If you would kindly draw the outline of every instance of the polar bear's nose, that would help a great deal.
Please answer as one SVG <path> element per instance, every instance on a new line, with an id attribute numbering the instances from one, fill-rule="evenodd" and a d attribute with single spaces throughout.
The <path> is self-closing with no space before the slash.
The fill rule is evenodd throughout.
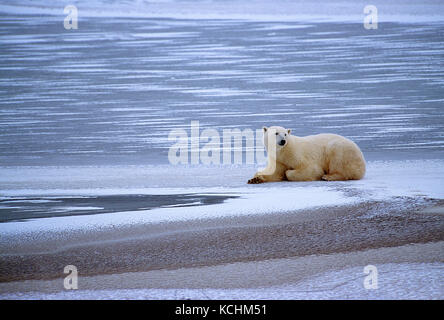
<path id="1" fill-rule="evenodd" d="M 286 141 L 286 139 L 285 141 L 284 139 L 280 141 L 279 144 L 280 145 L 282 146 L 285 145 Z"/>

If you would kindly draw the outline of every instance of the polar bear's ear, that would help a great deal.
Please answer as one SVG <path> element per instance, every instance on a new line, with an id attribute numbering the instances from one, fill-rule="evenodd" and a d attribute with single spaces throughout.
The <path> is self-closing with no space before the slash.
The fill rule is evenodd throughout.
<path id="1" fill-rule="evenodd" d="M 291 133 L 291 129 L 287 129 L 287 133 L 290 134 Z"/>
<path id="2" fill-rule="evenodd" d="M 268 129 L 268 127 L 264 126 L 263 129 L 263 130 L 265 133 Z"/>

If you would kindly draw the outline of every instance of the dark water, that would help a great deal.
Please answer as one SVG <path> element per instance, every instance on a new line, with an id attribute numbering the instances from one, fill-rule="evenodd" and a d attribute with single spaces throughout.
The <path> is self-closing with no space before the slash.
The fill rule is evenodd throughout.
<path id="1" fill-rule="evenodd" d="M 65 30 L 59 17 L 1 15 L 0 25 L 0 165 L 47 165 L 135 163 L 167 163 L 167 152 L 172 143 L 167 139 L 171 129 L 182 128 L 189 130 L 190 121 L 199 120 L 201 129 L 211 127 L 222 133 L 223 128 L 256 129 L 266 125 L 280 125 L 291 128 L 297 136 L 331 131 L 355 140 L 365 153 L 405 152 L 422 155 L 439 154 L 444 150 L 444 24 L 383 23 L 377 30 L 365 30 L 361 24 L 343 23 L 252 22 L 233 20 L 181 20 L 169 19 L 83 18 L 78 30 Z"/>
<path id="2" fill-rule="evenodd" d="M 148 210 L 156 208 L 181 207 L 198 206 L 216 204 L 221 203 L 227 199 L 237 198 L 238 196 L 223 195 L 217 194 L 177 194 L 169 195 L 131 194 L 129 195 L 78 196 L 73 196 L 65 197 L 61 196 L 45 197 L 10 197 L 0 200 L 0 222 L 17 221 L 39 218 L 97 214 L 127 211 L 133 211 Z"/>

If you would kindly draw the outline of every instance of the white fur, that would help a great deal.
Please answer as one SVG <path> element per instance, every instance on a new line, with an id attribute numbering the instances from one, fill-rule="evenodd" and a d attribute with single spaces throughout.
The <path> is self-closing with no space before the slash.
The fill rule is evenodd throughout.
<path id="1" fill-rule="evenodd" d="M 342 136 L 334 134 L 321 134 L 303 137 L 291 136 L 291 130 L 276 126 L 268 128 L 264 127 L 264 144 L 266 147 L 268 155 L 268 163 L 265 169 L 255 174 L 254 178 L 249 180 L 248 183 L 257 183 L 287 180 L 291 181 L 336 180 L 355 180 L 362 179 L 365 174 L 365 160 L 363 155 L 358 146 L 352 141 Z M 284 145 L 280 145 L 280 141 L 285 141 Z"/>

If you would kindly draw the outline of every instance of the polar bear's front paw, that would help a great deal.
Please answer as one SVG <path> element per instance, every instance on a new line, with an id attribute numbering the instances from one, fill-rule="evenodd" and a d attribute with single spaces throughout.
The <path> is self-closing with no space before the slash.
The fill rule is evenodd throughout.
<path id="1" fill-rule="evenodd" d="M 250 184 L 257 184 L 266 182 L 264 180 L 264 179 L 259 176 L 258 176 L 256 177 L 255 177 L 251 179 L 249 179 L 247 183 Z"/>

